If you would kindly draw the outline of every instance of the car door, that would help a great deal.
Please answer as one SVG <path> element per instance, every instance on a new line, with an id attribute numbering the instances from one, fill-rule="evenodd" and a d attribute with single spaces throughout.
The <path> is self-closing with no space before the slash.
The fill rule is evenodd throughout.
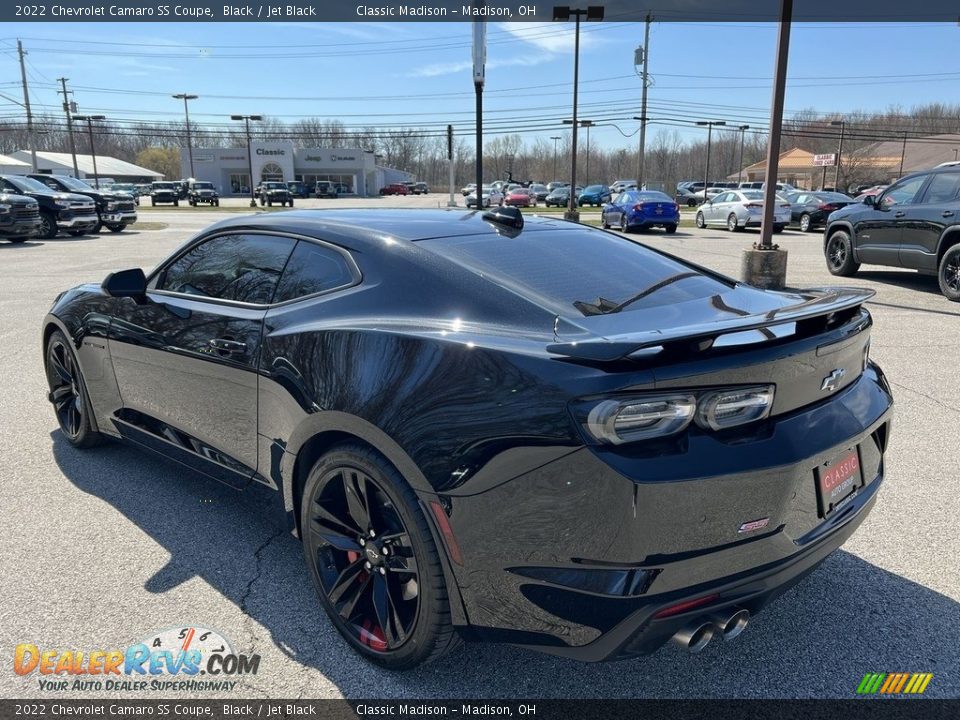
<path id="1" fill-rule="evenodd" d="M 625 197 L 624 193 L 620 193 L 617 197 L 613 198 L 609 204 L 604 208 L 603 213 L 605 214 L 607 223 L 611 225 L 617 225 L 624 213 L 623 203 L 625 202 Z"/>
<path id="2" fill-rule="evenodd" d="M 905 216 L 900 219 L 900 240 L 899 261 L 902 266 L 928 272 L 937 271 L 937 253 L 939 240 L 947 226 L 956 224 L 960 208 L 957 200 L 960 193 L 960 172 L 940 172 L 933 174 L 918 200 L 906 208 Z"/>
<path id="3" fill-rule="evenodd" d="M 869 263 L 899 266 L 899 248 L 901 240 L 902 222 L 914 206 L 914 202 L 930 175 L 922 174 L 903 179 L 886 190 L 878 197 L 876 207 L 857 215 L 854 226 L 855 239 L 858 260 L 863 263 Z"/>
<path id="4" fill-rule="evenodd" d="M 119 300 L 111 321 L 109 347 L 122 404 L 117 423 L 121 433 L 231 485 L 241 487 L 248 483 L 257 465 L 257 362 L 259 357 L 263 320 L 283 269 L 297 241 L 278 235 L 225 231 L 203 238 L 185 249 L 150 277 L 146 301 Z"/>
<path id="5" fill-rule="evenodd" d="M 733 197 L 733 193 L 725 192 L 714 196 L 712 200 L 708 200 L 707 204 L 710 213 L 709 222 L 713 224 L 726 224 L 726 215 L 725 208 L 729 208 L 729 200 Z"/>

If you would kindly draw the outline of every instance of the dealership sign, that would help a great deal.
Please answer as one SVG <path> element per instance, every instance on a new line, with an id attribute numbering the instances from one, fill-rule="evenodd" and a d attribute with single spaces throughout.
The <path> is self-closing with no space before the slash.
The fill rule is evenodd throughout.
<path id="1" fill-rule="evenodd" d="M 818 167 L 823 167 L 834 166 L 836 163 L 836 154 L 818 154 L 814 155 L 813 166 Z"/>

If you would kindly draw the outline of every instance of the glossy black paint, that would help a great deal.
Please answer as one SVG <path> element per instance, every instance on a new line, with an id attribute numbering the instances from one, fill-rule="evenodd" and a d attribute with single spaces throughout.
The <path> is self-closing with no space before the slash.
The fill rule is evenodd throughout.
<path id="1" fill-rule="evenodd" d="M 686 598 L 717 592 L 713 606 L 741 605 L 755 612 L 840 545 L 868 513 L 883 479 L 883 452 L 889 439 L 892 398 L 881 371 L 864 363 L 871 322 L 860 291 L 765 293 L 633 244 L 652 263 L 673 263 L 711 292 L 679 302 L 590 316 L 453 260 L 425 239 L 475 237 L 522 254 L 580 233 L 596 244 L 632 241 L 564 221 L 528 216 L 522 231 L 458 211 L 300 211 L 230 219 L 205 230 L 172 257 L 219 233 L 273 235 L 340 248 L 356 264 L 355 282 L 335 290 L 273 305 L 249 305 L 157 290 L 166 262 L 149 276 L 145 298 L 107 298 L 95 284 L 61 294 L 44 323 L 44 334 L 60 327 L 76 346 L 99 430 L 151 448 L 240 489 L 256 482 L 277 490 L 278 504 L 295 526 L 305 475 L 324 449 L 349 438 L 370 444 L 395 466 L 417 493 L 441 549 L 456 622 L 472 637 L 517 643 L 589 660 L 653 651 L 691 615 L 655 620 L 655 611 Z M 777 386 L 776 403 L 768 420 L 720 433 L 691 428 L 662 441 L 606 446 L 587 439 L 576 414 L 583 400 L 678 388 L 700 389 L 769 382 Z M 865 485 L 842 512 L 825 520 L 818 516 L 814 469 L 854 445 L 860 449 Z M 769 517 L 764 531 L 743 535 L 743 522 Z M 434 507 L 447 514 L 452 537 L 435 527 Z M 822 391 L 823 378 L 839 368 L 845 372 L 835 387 Z M 663 349 L 648 353 L 658 335 Z"/>
<path id="2" fill-rule="evenodd" d="M 926 274 L 935 274 L 945 251 L 960 242 L 960 167 L 948 166 L 905 176 L 879 194 L 872 203 L 854 203 L 829 215 L 824 234 L 824 244 L 835 230 L 842 229 L 850 233 L 855 260 L 859 262 L 914 269 Z M 910 193 L 903 194 L 904 187 L 911 187 Z"/>

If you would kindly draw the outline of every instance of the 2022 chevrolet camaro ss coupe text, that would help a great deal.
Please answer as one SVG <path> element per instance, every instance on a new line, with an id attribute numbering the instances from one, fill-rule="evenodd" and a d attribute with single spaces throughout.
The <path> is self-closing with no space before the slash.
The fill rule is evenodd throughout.
<path id="1" fill-rule="evenodd" d="M 385 667 L 407 668 L 442 655 L 462 638 L 505 642 L 590 661 L 650 653 L 671 638 L 695 651 L 714 638 L 739 635 L 750 617 L 824 560 L 856 530 L 877 499 L 891 425 L 892 397 L 883 373 L 869 358 L 869 292 L 846 288 L 777 293 L 755 289 L 609 232 L 549 218 L 523 218 L 515 208 L 484 213 L 437 210 L 293 211 L 225 220 L 201 232 L 146 276 L 137 268 L 62 293 L 43 322 L 42 334 L 50 400 L 66 439 L 83 449 L 112 436 L 151 449 L 239 489 L 265 484 L 302 542 L 309 572 L 333 624 L 359 654 Z"/>

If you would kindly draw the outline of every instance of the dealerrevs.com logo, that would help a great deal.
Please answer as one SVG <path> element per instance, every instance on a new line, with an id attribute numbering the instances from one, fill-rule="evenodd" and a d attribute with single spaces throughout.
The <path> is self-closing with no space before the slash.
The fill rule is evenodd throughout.
<path id="1" fill-rule="evenodd" d="M 31 643 L 19 643 L 14 650 L 13 670 L 18 675 L 37 679 L 41 690 L 50 692 L 105 691 L 140 693 L 151 690 L 162 691 L 232 691 L 238 685 L 240 676 L 257 674 L 261 657 L 257 654 L 246 655 L 234 652 L 230 642 L 221 632 L 197 626 L 185 626 L 165 629 L 125 648 L 94 649 L 90 650 L 43 648 Z"/>

